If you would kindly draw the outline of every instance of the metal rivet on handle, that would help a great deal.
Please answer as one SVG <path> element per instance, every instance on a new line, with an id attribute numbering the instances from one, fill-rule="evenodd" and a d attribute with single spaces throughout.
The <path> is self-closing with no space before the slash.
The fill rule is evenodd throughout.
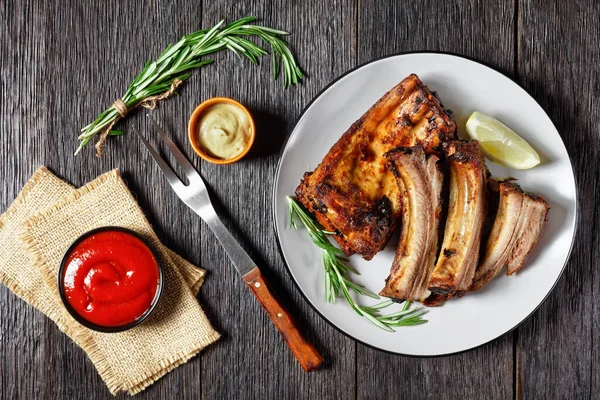
<path id="1" fill-rule="evenodd" d="M 256 288 L 259 288 L 261 286 L 260 282 L 256 281 L 258 282 L 254 282 L 256 283 L 254 284 Z"/>
<path id="2" fill-rule="evenodd" d="M 282 313 L 278 313 L 277 316 L 278 317 L 280 318 L 284 315 Z"/>

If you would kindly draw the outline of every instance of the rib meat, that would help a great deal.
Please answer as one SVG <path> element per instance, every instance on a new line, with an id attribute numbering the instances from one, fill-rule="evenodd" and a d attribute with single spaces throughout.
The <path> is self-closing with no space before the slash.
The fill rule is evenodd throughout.
<path id="1" fill-rule="evenodd" d="M 524 266 L 526 260 L 532 250 L 538 241 L 547 223 L 547 217 L 550 206 L 545 200 L 538 196 L 525 193 L 524 201 L 525 205 L 523 212 L 523 216 L 520 222 L 517 237 L 507 262 L 507 275 L 509 276 L 520 271 Z"/>
<path id="2" fill-rule="evenodd" d="M 342 135 L 313 172 L 306 173 L 296 191 L 297 199 L 313 214 L 325 229 L 336 232 L 334 237 L 347 255 L 359 253 L 368 261 L 384 246 L 394 229 L 401 210 L 401 191 L 387 165 L 384 154 L 396 147 L 422 146 L 426 154 L 435 154 L 441 150 L 441 144 L 448 140 L 455 138 L 456 124 L 447 114 L 438 100 L 416 75 L 412 74 L 387 93 Z"/>
<path id="3" fill-rule="evenodd" d="M 487 182 L 489 174 L 478 141 L 453 141 L 444 147 L 450 170 L 449 186 L 450 190 L 448 212 L 441 251 L 429 282 L 429 290 L 437 294 L 444 294 L 461 295 L 470 288 L 477 264 L 479 253 L 483 224 L 486 217 L 486 194 Z"/>
<path id="4" fill-rule="evenodd" d="M 427 157 L 422 147 L 417 146 L 409 148 L 399 148 L 386 153 L 386 157 L 389 161 L 389 168 L 395 176 L 399 185 L 404 191 L 402 207 L 402 225 L 400 239 L 396 250 L 396 254 L 389 276 L 386 280 L 386 285 L 379 294 L 386 297 L 402 300 L 423 301 L 430 293 L 427 287 L 435 262 L 438 246 L 438 231 L 442 202 L 441 195 L 443 176 L 438 166 L 438 158 L 434 155 Z"/>
<path id="5" fill-rule="evenodd" d="M 546 224 L 549 207 L 548 203 L 538 196 L 524 192 L 517 183 L 510 181 L 499 182 L 499 206 L 489 238 L 487 242 L 483 259 L 478 267 L 470 290 L 475 291 L 480 289 L 500 272 L 506 264 L 508 276 L 521 270 L 528 255 L 537 242 Z"/>
<path id="6" fill-rule="evenodd" d="M 476 271 L 474 279 L 470 290 L 475 291 L 479 289 L 498 274 L 509 258 L 515 240 L 520 218 L 523 216 L 524 197 L 523 193 L 515 188 L 516 185 L 509 182 L 499 182 L 499 201 L 498 210 L 485 249 L 485 253 L 481 262 Z"/>

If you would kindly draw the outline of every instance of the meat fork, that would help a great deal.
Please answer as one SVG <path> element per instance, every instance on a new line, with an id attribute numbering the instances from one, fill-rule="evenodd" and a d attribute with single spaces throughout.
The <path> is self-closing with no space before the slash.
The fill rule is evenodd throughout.
<path id="1" fill-rule="evenodd" d="M 189 180 L 189 184 L 185 185 L 151 144 L 138 132 L 137 133 L 145 146 L 162 171 L 177 196 L 207 223 L 221 244 L 237 271 L 243 278 L 247 286 L 257 299 L 304 370 L 308 373 L 319 368 L 322 363 L 322 357 L 314 347 L 300 333 L 291 317 L 278 301 L 269 287 L 258 267 L 222 223 L 211 203 L 209 195 L 203 179 L 179 149 L 165 133 L 151 115 L 147 114 L 148 118 L 153 122 L 162 138 Z"/>

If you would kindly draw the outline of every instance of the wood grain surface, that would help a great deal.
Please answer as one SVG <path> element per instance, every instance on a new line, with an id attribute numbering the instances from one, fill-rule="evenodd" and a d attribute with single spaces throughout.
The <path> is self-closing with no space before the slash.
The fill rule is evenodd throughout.
<path id="1" fill-rule="evenodd" d="M 600 388 L 600 341 L 596 338 L 600 320 L 600 236 L 595 232 L 600 222 L 600 164 L 598 154 L 600 147 L 600 24 L 600 5 L 596 0 L 554 1 L 516 0 L 512 1 L 362 0 L 303 1 L 164 0 L 146 1 L 4 0 L 0 7 L 0 210 L 5 210 L 38 165 L 45 165 L 76 186 L 118 166 L 164 244 L 210 272 L 198 298 L 223 338 L 140 394 L 135 398 L 276 399 L 485 398 L 595 399 Z M 356 343 L 336 330 L 313 311 L 292 282 L 277 247 L 271 213 L 272 185 L 279 153 L 303 108 L 332 80 L 353 67 L 385 55 L 418 50 L 447 51 L 471 57 L 502 71 L 525 87 L 549 114 L 562 136 L 573 161 L 579 187 L 580 225 L 571 260 L 555 290 L 538 311 L 518 329 L 483 347 L 454 356 L 438 358 L 413 358 L 390 355 Z M 91 146 L 73 158 L 78 130 L 119 97 L 144 63 L 183 35 L 226 18 L 231 19 L 256 14 L 262 24 L 290 30 L 289 40 L 308 76 L 300 87 L 283 90 L 281 80 L 272 81 L 269 59 L 260 68 L 227 52 L 215 56 L 216 62 L 193 74 L 176 96 L 162 103 L 153 113 L 184 150 L 205 179 L 217 211 L 272 284 L 301 331 L 326 359 L 323 370 L 305 374 L 204 223 L 177 199 L 134 134 L 110 139 L 102 159 L 96 159 Z M 86 355 L 57 329 L 52 322 L 0 286 L 0 399 L 112 399 Z M 230 96 L 247 105 L 256 117 L 258 136 L 254 148 L 244 161 L 228 166 L 214 166 L 195 157 L 186 139 L 187 119 L 197 104 L 211 96 Z M 138 111 L 116 126 L 132 133 L 136 129 L 153 138 L 153 129 Z"/>
<path id="2" fill-rule="evenodd" d="M 600 116 L 600 3 L 596 1 L 555 2 L 545 5 L 536 1 L 520 1 L 518 16 L 520 31 L 516 64 L 516 77 L 548 113 L 559 131 L 571 157 L 579 190 L 579 226 L 571 257 L 562 277 L 548 299 L 533 316 L 520 327 L 516 334 L 519 365 L 518 388 L 523 398 L 537 398 L 544 393 L 547 398 L 597 398 L 600 387 L 600 349 L 598 335 L 600 319 L 600 244 L 598 230 L 600 219 L 600 156 L 600 126 L 594 120 Z"/>

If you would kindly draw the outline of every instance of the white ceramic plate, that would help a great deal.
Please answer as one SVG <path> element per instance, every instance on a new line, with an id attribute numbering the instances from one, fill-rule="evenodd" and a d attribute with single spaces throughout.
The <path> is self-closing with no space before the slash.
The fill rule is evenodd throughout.
<path id="1" fill-rule="evenodd" d="M 295 127 L 282 154 L 274 187 L 274 218 L 281 250 L 292 276 L 307 299 L 326 320 L 354 339 L 379 349 L 400 354 L 419 356 L 436 356 L 468 350 L 497 338 L 519 325 L 543 302 L 558 280 L 568 259 L 575 233 L 577 207 L 575 178 L 567 151 L 554 125 L 544 111 L 529 94 L 507 77 L 482 64 L 454 55 L 434 53 L 413 53 L 394 56 L 369 63 L 341 77 L 324 90 L 307 108 Z M 304 172 L 313 170 L 331 147 L 350 126 L 385 93 L 413 71 L 432 90 L 437 91 L 445 107 L 453 110 L 462 136 L 467 117 L 475 110 L 497 117 L 525 138 L 539 152 L 542 164 L 527 171 L 510 170 L 487 161 L 493 176 L 513 176 L 524 189 L 542 195 L 551 205 L 547 228 L 529 258 L 523 271 L 512 277 L 500 275 L 478 292 L 450 301 L 441 307 L 430 309 L 426 316 L 429 322 L 421 326 L 397 328 L 395 333 L 384 332 L 359 316 L 340 298 L 334 305 L 324 301 L 323 269 L 320 250 L 311 242 L 303 225 L 297 231 L 290 229 L 286 196 L 293 194 Z M 381 289 L 389 272 L 397 239 L 392 238 L 387 247 L 371 261 L 365 261 L 359 256 L 350 257 L 351 263 L 362 275 L 353 279 L 377 293 Z M 376 300 L 360 297 L 361 304 L 374 304 Z M 389 312 L 399 309 L 399 304 L 385 310 Z"/>

